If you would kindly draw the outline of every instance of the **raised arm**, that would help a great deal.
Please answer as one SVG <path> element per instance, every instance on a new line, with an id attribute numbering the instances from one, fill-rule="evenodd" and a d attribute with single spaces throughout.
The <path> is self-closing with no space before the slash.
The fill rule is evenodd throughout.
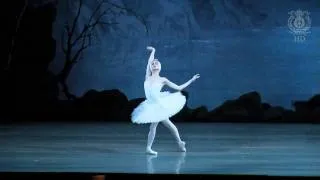
<path id="1" fill-rule="evenodd" d="M 147 49 L 151 51 L 151 53 L 149 57 L 146 69 L 146 70 L 145 78 L 147 79 L 150 75 L 151 77 L 151 73 L 150 66 L 151 62 L 154 60 L 155 50 L 156 49 L 150 46 L 148 46 Z"/>
<path id="2" fill-rule="evenodd" d="M 182 85 L 178 85 L 172 82 L 166 78 L 164 76 L 163 81 L 164 85 L 166 85 L 173 89 L 180 91 L 181 91 L 187 87 L 193 82 L 201 76 L 198 74 L 195 75 L 189 80 L 183 84 Z"/>

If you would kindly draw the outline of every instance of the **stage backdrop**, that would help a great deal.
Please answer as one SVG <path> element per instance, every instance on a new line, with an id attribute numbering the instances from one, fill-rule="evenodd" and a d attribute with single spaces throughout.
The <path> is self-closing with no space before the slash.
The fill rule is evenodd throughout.
<path id="1" fill-rule="evenodd" d="M 127 95 L 129 99 L 144 97 L 143 84 L 148 54 L 146 46 L 151 45 L 156 48 L 156 56 L 162 63 L 162 75 L 179 84 L 183 83 L 197 73 L 201 75 L 200 79 L 186 89 L 190 94 L 188 103 L 190 107 L 198 107 L 204 105 L 211 109 L 221 104 L 226 100 L 236 98 L 245 93 L 255 91 L 260 93 L 263 101 L 269 103 L 274 106 L 279 105 L 289 109 L 293 100 L 306 100 L 320 91 L 320 80 L 320 19 L 319 2 L 315 0 L 302 1 L 296 0 L 273 0 L 267 1 L 245 0 L 151 0 L 119 0 L 111 2 L 115 4 L 104 4 L 97 13 L 102 13 L 107 9 L 106 16 L 101 19 L 109 25 L 98 26 L 92 31 L 94 35 L 92 43 L 84 52 L 82 57 L 74 66 L 67 80 L 71 92 L 78 96 L 82 95 L 90 89 L 102 90 L 109 89 L 118 89 Z M 54 37 L 57 42 L 57 53 L 50 67 L 54 72 L 59 72 L 63 66 L 64 55 L 61 49 L 61 36 L 66 20 L 77 15 L 78 1 L 59 1 L 57 15 L 54 25 Z M 84 0 L 78 22 L 75 27 L 79 34 L 98 4 L 98 1 Z M 296 33 L 300 26 L 310 28 L 308 34 L 297 38 Z M 123 13 L 116 5 L 132 10 L 131 14 Z M 306 14 L 300 15 L 294 12 L 292 16 L 288 12 L 299 10 Z M 296 27 L 295 30 L 292 34 L 289 27 Z"/>

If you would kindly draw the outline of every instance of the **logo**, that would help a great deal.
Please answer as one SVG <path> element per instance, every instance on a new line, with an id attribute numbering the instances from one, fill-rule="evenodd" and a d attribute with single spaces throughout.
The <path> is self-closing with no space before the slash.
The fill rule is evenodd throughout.
<path id="1" fill-rule="evenodd" d="M 311 22 L 310 13 L 307 11 L 298 10 L 294 11 L 290 11 L 288 14 L 291 16 L 288 19 L 288 27 L 290 31 L 294 36 L 294 40 L 297 42 L 302 42 L 306 40 L 306 37 L 309 32 L 310 34 Z"/>

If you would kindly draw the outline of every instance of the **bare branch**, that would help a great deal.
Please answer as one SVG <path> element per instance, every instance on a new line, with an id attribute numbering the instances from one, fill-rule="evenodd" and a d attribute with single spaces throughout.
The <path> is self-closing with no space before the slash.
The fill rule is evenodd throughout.
<path id="1" fill-rule="evenodd" d="M 89 19 L 89 20 L 88 24 L 90 24 L 93 19 L 98 11 L 99 11 L 104 2 L 105 1 L 101 0 L 100 2 L 95 9 Z M 104 14 L 102 16 L 106 14 L 101 13 Z"/>
<path id="2" fill-rule="evenodd" d="M 83 0 L 79 0 L 79 5 L 77 13 L 75 19 L 74 18 L 72 27 L 71 32 L 67 32 L 71 34 L 70 37 L 70 41 L 72 37 L 72 35 L 73 35 L 75 31 L 76 25 L 78 22 L 78 21 L 81 11 L 83 3 Z"/>
<path id="3" fill-rule="evenodd" d="M 107 1 L 105 2 L 112 6 L 121 10 L 124 10 L 129 13 L 136 17 L 145 27 L 145 29 L 147 33 L 149 32 L 147 22 L 143 17 L 139 15 L 133 10 L 129 8 L 120 6 L 121 5 L 118 5 L 109 1 Z"/>
<path id="4" fill-rule="evenodd" d="M 86 33 L 82 36 L 82 40 L 81 47 L 79 48 L 74 56 L 71 61 L 72 63 L 76 63 L 78 60 L 80 55 L 82 55 L 83 51 L 88 48 L 91 44 L 92 40 L 92 33 L 93 29 L 89 30 L 91 31 L 86 31 Z"/>
<path id="5" fill-rule="evenodd" d="M 100 21 L 103 16 L 107 14 L 107 11 L 102 12 L 96 19 L 94 23 L 93 21 L 92 25 L 91 22 L 94 18 L 94 17 L 96 14 L 100 9 L 104 1 L 101 1 L 96 8 L 90 17 L 88 22 L 83 28 L 81 32 L 77 38 L 71 43 L 73 47 L 80 39 L 82 39 L 85 33 L 96 26 Z"/>
<path id="6" fill-rule="evenodd" d="M 77 63 L 78 58 L 84 50 L 88 48 L 89 47 L 89 43 L 86 44 L 85 42 L 87 41 L 83 40 L 81 48 L 78 49 L 76 53 L 72 59 L 71 63 L 72 62 L 73 63 Z"/>

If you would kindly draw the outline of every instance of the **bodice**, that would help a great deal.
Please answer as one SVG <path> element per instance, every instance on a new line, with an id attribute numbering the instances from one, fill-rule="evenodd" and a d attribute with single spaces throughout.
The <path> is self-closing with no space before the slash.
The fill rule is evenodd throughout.
<path id="1" fill-rule="evenodd" d="M 145 81 L 144 84 L 144 89 L 146 98 L 150 100 L 156 100 L 159 96 L 160 98 L 161 92 L 163 85 L 161 82 L 153 82 Z"/>

